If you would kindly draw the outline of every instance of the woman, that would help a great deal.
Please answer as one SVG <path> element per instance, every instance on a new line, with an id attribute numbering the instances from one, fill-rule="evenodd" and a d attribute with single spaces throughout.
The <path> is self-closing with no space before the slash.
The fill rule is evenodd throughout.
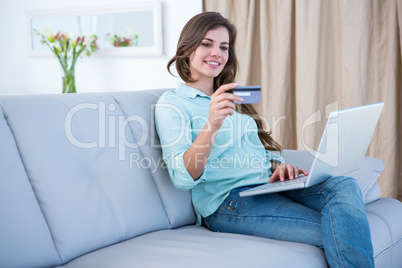
<path id="1" fill-rule="evenodd" d="M 318 185 L 305 189 L 279 193 L 240 198 L 238 193 L 256 185 L 288 179 L 297 179 L 300 174 L 308 175 L 306 171 L 285 163 L 284 158 L 272 151 L 280 152 L 281 148 L 264 129 L 252 105 L 239 105 L 243 99 L 231 93 L 237 85 L 234 81 L 237 73 L 237 60 L 235 50 L 236 28 L 218 13 L 206 12 L 195 16 L 183 28 L 178 44 L 176 54 L 168 63 L 169 72 L 172 64 L 176 65 L 177 72 L 185 83 L 179 85 L 177 89 L 163 94 L 157 104 L 155 117 L 164 157 L 172 181 L 177 188 L 184 190 L 192 189 L 192 202 L 197 215 L 197 225 L 204 223 L 207 228 L 214 231 L 238 233 L 309 244 L 323 248 L 330 267 L 373 267 L 373 252 L 371 243 L 370 232 L 360 189 L 354 179 L 346 177 L 333 177 Z"/>

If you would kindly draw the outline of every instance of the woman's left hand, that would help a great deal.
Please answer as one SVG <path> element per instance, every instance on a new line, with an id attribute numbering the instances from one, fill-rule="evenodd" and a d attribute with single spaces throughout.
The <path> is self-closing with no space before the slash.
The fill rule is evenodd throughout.
<path id="1" fill-rule="evenodd" d="M 271 183 L 279 180 L 281 181 L 285 181 L 285 178 L 289 178 L 291 180 L 296 179 L 298 178 L 300 174 L 304 174 L 306 176 L 308 175 L 307 171 L 303 169 L 300 169 L 295 166 L 288 164 L 281 163 L 281 164 L 277 166 L 271 177 L 269 181 Z"/>

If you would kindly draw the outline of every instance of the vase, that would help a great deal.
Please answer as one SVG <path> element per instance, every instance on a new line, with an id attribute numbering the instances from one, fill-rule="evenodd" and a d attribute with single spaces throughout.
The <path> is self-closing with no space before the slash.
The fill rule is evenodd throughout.
<path id="1" fill-rule="evenodd" d="M 65 75 L 62 79 L 63 85 L 63 89 L 62 93 L 76 93 L 75 77 L 73 73 L 69 73 L 71 74 Z"/>

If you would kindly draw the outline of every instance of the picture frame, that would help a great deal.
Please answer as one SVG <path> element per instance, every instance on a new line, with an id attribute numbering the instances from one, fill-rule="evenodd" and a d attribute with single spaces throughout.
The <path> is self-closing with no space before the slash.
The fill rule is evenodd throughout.
<path id="1" fill-rule="evenodd" d="M 48 56 L 53 56 L 49 48 L 40 43 L 41 38 L 35 32 L 35 30 L 42 32 L 46 26 L 51 26 L 54 35 L 59 31 L 71 32 L 77 35 L 86 35 L 94 32 L 98 38 L 97 42 L 99 49 L 96 55 L 101 56 L 142 57 L 155 56 L 159 56 L 163 54 L 162 16 L 162 3 L 159 1 L 148 1 L 146 2 L 137 2 L 126 4 L 122 4 L 102 6 L 84 7 L 65 9 L 35 11 L 27 13 L 27 27 L 29 36 L 28 49 L 28 55 L 41 57 Z M 129 46 L 112 42 L 113 36 L 127 36 L 127 32 L 139 36 L 135 45 L 131 41 Z"/>

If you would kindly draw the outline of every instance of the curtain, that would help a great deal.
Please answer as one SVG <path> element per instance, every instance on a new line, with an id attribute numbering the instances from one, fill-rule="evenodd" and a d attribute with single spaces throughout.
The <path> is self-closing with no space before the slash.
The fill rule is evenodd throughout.
<path id="1" fill-rule="evenodd" d="M 382 196 L 402 199 L 402 95 L 401 91 L 402 79 L 401 63 L 402 59 L 401 39 L 402 35 L 402 0 L 218 0 L 204 0 L 204 11 L 218 11 L 236 25 L 238 32 L 236 47 L 240 66 L 237 82 L 241 85 L 262 85 L 262 102 L 255 106 L 266 123 L 266 128 L 272 131 L 273 138 L 287 149 L 310 150 L 317 147 L 329 112 L 334 110 L 382 101 L 386 102 L 383 111 L 367 152 L 368 156 L 377 157 L 385 162 L 385 168 L 379 179 Z"/>

